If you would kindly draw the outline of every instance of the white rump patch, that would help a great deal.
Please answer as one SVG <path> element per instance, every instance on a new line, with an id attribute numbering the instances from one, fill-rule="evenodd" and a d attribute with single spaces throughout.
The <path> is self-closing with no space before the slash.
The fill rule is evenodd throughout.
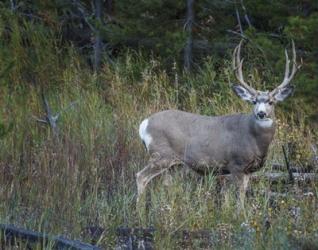
<path id="1" fill-rule="evenodd" d="M 147 150 L 149 150 L 149 146 L 152 140 L 152 139 L 151 135 L 147 132 L 148 123 L 148 119 L 144 119 L 146 120 L 143 120 L 139 127 L 139 135 L 141 139 L 142 139 L 146 146 Z"/>
<path id="2" fill-rule="evenodd" d="M 267 128 L 271 127 L 273 124 L 273 120 L 268 118 L 269 119 L 265 119 L 261 120 L 257 119 L 257 124 L 262 127 Z"/>

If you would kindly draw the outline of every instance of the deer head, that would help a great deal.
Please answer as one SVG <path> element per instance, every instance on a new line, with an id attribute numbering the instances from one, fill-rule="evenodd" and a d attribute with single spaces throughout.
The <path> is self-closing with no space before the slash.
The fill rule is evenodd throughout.
<path id="1" fill-rule="evenodd" d="M 233 69 L 235 72 L 236 77 L 239 82 L 239 85 L 234 85 L 233 89 L 236 94 L 244 100 L 254 104 L 253 113 L 255 117 L 258 121 L 268 121 L 272 119 L 274 112 L 274 104 L 275 104 L 284 100 L 293 92 L 294 88 L 290 83 L 300 66 L 297 65 L 296 60 L 296 56 L 295 45 L 292 40 L 292 52 L 293 56 L 292 63 L 292 69 L 290 73 L 290 62 L 286 48 L 285 50 L 286 64 L 284 78 L 281 84 L 272 91 L 260 91 L 256 90 L 247 84 L 244 79 L 242 71 L 243 59 L 240 59 L 240 55 L 242 40 L 235 49 L 233 53 Z"/>

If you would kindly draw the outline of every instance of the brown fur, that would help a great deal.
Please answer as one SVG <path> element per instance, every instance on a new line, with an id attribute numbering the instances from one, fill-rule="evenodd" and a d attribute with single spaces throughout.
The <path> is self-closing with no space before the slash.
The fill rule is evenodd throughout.
<path id="1" fill-rule="evenodd" d="M 148 148 L 151 157 L 147 166 L 141 171 L 137 175 L 138 195 L 140 196 L 146 186 L 153 178 L 169 169 L 170 167 L 181 163 L 193 170 L 201 174 L 212 172 L 218 174 L 226 172 L 239 177 L 257 170 L 263 165 L 270 144 L 274 135 L 275 129 L 275 124 L 268 128 L 263 128 L 257 123 L 254 115 L 239 114 L 213 117 L 194 114 L 176 110 L 166 110 L 152 115 L 148 119 L 148 123 L 147 132 L 153 139 Z"/>

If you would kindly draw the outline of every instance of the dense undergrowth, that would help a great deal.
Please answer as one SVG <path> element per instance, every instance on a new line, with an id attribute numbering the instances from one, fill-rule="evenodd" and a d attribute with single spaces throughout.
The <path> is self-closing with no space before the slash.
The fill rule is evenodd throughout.
<path id="1" fill-rule="evenodd" d="M 234 80 L 229 62 L 225 59 L 217 64 L 210 57 L 196 74 L 181 74 L 175 64 L 168 70 L 164 70 L 159 61 L 153 58 L 149 59 L 135 52 L 128 52 L 112 64 L 105 64 L 99 74 L 92 73 L 90 69 L 80 58 L 71 45 L 60 49 L 58 41 L 52 40 L 49 34 L 39 32 L 28 37 L 27 47 L 19 32 L 15 32 L 9 47 L 2 42 L 0 52 L 2 75 L 0 82 L 0 173 L 0 221 L 51 234 L 62 234 L 70 238 L 91 241 L 87 228 L 99 226 L 106 229 L 97 244 L 105 248 L 113 248 L 115 244 L 115 229 L 120 226 L 137 227 L 147 227 L 152 226 L 156 229 L 155 234 L 156 249 L 170 249 L 179 248 L 172 234 L 183 229 L 195 230 L 202 229 L 222 230 L 224 239 L 215 243 L 217 247 L 226 249 L 234 247 L 244 249 L 287 249 L 298 246 L 306 242 L 314 242 L 318 240 L 317 183 L 309 185 L 312 195 L 295 198 L 295 194 L 301 193 L 301 187 L 287 187 L 287 196 L 276 200 L 274 205 L 270 203 L 268 195 L 269 183 L 265 180 L 252 185 L 253 195 L 246 202 L 244 211 L 238 209 L 234 195 L 218 206 L 216 200 L 215 178 L 211 175 L 201 179 L 185 177 L 175 173 L 171 187 L 164 187 L 160 178 L 149 186 L 151 197 L 150 208 L 136 207 L 135 200 L 136 196 L 135 173 L 145 165 L 148 157 L 138 137 L 138 125 L 145 117 L 159 110 L 174 108 L 209 115 L 216 115 L 250 111 L 249 105 L 240 100 L 231 92 L 230 85 Z M 278 126 L 265 168 L 260 173 L 270 170 L 272 162 L 284 163 L 281 145 L 290 145 L 290 160 L 295 164 L 317 168 L 312 148 L 317 144 L 317 136 L 301 105 L 303 100 L 290 98 L 285 104 L 276 109 Z M 46 97 L 53 112 L 63 111 L 58 121 L 59 135 L 54 136 L 50 127 L 36 120 L 45 115 L 41 94 Z M 265 88 L 259 81 L 258 72 L 250 70 L 249 79 L 254 86 Z M 232 241 L 233 236 L 244 231 L 246 226 L 252 233 Z M 265 221 L 270 221 L 270 226 L 265 229 Z M 292 107 L 287 113 L 285 107 Z M 295 216 L 294 209 L 300 211 Z M 74 105 L 67 107 L 75 101 Z"/>

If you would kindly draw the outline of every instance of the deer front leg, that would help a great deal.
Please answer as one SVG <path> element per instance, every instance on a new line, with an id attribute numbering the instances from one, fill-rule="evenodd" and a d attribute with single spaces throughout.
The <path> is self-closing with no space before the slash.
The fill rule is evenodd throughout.
<path id="1" fill-rule="evenodd" d="M 241 173 L 243 174 L 238 174 L 234 176 L 234 180 L 239 192 L 238 195 L 239 197 L 240 207 L 244 211 L 245 203 L 246 194 L 249 182 L 250 176 L 250 175 Z"/>
<path id="2" fill-rule="evenodd" d="M 241 191 L 246 194 L 249 182 L 250 176 L 249 174 L 244 174 L 242 178 L 242 180 L 240 188 Z"/>

